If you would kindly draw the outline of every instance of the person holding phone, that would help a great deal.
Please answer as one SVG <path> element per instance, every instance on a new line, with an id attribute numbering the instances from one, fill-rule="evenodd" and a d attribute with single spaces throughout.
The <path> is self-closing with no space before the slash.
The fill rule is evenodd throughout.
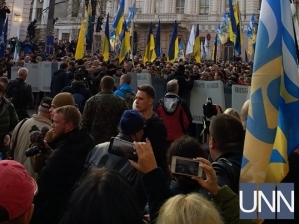
<path id="1" fill-rule="evenodd" d="M 136 142 L 134 143 L 138 157 L 138 162 L 130 161 L 131 165 L 136 169 L 143 173 L 142 181 L 144 189 L 148 196 L 150 212 L 150 220 L 157 220 L 156 224 L 167 223 L 172 224 L 171 220 L 180 220 L 179 216 L 183 213 L 178 210 L 186 212 L 190 211 L 190 216 L 185 217 L 185 222 L 180 222 L 183 224 L 192 224 L 194 223 L 199 224 L 203 223 L 208 224 L 213 223 L 222 224 L 221 219 L 217 219 L 214 223 L 210 218 L 214 215 L 215 207 L 210 207 L 213 205 L 201 196 L 201 206 L 199 207 L 195 204 L 191 204 L 174 203 L 175 199 L 182 196 L 178 195 L 172 198 L 173 194 L 168 187 L 167 182 L 161 169 L 157 165 L 151 145 L 150 141 L 148 140 L 145 142 Z M 200 168 L 205 172 L 205 179 L 193 176 L 194 177 L 189 177 L 212 195 L 212 200 L 217 208 L 220 210 L 224 223 L 239 224 L 246 224 L 253 223 L 252 220 L 239 220 L 239 201 L 238 197 L 229 187 L 225 186 L 220 187 L 217 183 L 216 173 L 210 161 L 203 158 L 195 158 L 199 163 Z M 177 206 L 172 210 L 171 215 L 167 214 L 171 206 Z M 201 219 L 193 220 L 189 221 L 194 217 L 201 217 Z M 203 211 L 204 207 L 210 208 Z M 160 207 L 166 200 L 166 203 L 160 208 Z M 195 192 L 195 197 L 199 196 Z M 190 193 L 188 196 L 193 197 Z"/>

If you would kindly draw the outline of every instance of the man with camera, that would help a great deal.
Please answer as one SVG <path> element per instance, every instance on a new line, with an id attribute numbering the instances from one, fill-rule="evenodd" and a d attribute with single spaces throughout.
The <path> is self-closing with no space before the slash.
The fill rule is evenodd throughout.
<path id="1" fill-rule="evenodd" d="M 47 160 L 45 165 L 38 180 L 38 185 L 39 191 L 34 200 L 35 208 L 31 224 L 49 224 L 58 223 L 65 209 L 69 197 L 82 172 L 86 158 L 90 150 L 94 148 L 94 141 L 90 134 L 85 129 L 79 129 L 79 124 L 81 119 L 81 115 L 79 111 L 76 107 L 68 105 L 55 109 L 53 116 L 53 122 L 52 127 L 56 137 L 53 141 L 45 143 L 45 147 L 49 147 L 53 149 L 53 152 Z"/>
<path id="2" fill-rule="evenodd" d="M 51 126 L 51 116 L 49 110 L 51 107 L 52 98 L 48 97 L 44 97 L 41 102 L 38 108 L 38 114 L 33 114 L 31 118 L 24 120 L 20 121 L 16 127 L 13 132 L 10 146 L 11 150 L 11 154 L 15 160 L 24 165 L 25 168 L 31 176 L 31 177 L 35 178 L 35 174 L 36 174 L 32 168 L 30 158 L 25 157 L 25 151 L 29 148 L 31 144 L 37 143 L 38 137 L 41 132 L 40 132 L 43 127 L 47 128 L 49 130 Z"/>

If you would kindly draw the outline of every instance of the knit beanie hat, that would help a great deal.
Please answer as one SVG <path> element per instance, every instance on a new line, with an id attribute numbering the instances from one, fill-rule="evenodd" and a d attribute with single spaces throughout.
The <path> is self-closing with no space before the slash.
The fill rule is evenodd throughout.
<path id="1" fill-rule="evenodd" d="M 52 105 L 56 106 L 54 107 L 59 107 L 69 105 L 75 106 L 75 102 L 73 97 L 72 94 L 71 94 L 67 92 L 62 92 L 64 93 L 60 93 L 55 96 L 52 101 Z"/>
<path id="2" fill-rule="evenodd" d="M 128 135 L 137 133 L 139 131 L 144 128 L 145 124 L 145 120 L 143 116 L 136 110 L 125 110 L 121 117 L 120 124 L 120 128 L 123 134 Z"/>

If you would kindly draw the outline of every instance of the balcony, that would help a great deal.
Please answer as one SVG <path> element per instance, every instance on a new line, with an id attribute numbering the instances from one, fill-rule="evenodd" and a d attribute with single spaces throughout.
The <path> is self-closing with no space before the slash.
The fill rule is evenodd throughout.
<path id="1" fill-rule="evenodd" d="M 179 14 L 173 14 L 175 13 L 166 14 L 162 13 L 164 14 L 139 14 L 135 15 L 134 22 L 137 23 L 143 23 L 158 22 L 159 20 L 163 23 L 171 23 L 176 20 L 176 21 L 180 22 L 185 21 L 183 22 L 192 21 L 207 21 L 209 20 L 209 16 L 207 15 L 199 15 Z"/>
<path id="2" fill-rule="evenodd" d="M 56 24 L 54 25 L 57 26 L 65 26 L 80 25 L 81 23 L 81 18 L 69 17 L 71 18 L 58 18 L 58 20 Z"/>

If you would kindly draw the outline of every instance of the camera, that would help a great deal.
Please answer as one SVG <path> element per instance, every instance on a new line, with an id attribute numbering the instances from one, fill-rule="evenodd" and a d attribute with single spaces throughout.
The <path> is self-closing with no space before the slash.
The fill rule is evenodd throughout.
<path id="1" fill-rule="evenodd" d="M 110 141 L 108 152 L 111 154 L 121 157 L 131 160 L 136 161 L 138 160 L 138 157 L 133 143 L 125 141 L 121 139 L 112 137 Z"/>
<path id="2" fill-rule="evenodd" d="M 42 130 L 39 130 L 35 125 L 31 128 L 30 133 L 30 141 L 33 146 L 34 144 L 34 146 L 26 150 L 25 153 L 26 157 L 31 157 L 40 153 L 45 149 L 44 140 L 44 138 L 46 134 L 49 130 L 49 128 L 45 126 L 40 129 Z"/>
<path id="3" fill-rule="evenodd" d="M 211 98 L 207 98 L 206 104 L 203 105 L 203 112 L 205 117 L 208 118 L 212 118 L 212 117 L 217 115 L 217 111 L 216 104 L 215 106 L 212 102 L 212 99 Z"/>
<path id="4" fill-rule="evenodd" d="M 195 176 L 202 177 L 203 175 L 203 171 L 200 166 L 199 167 L 200 162 L 193 159 L 175 156 L 172 156 L 171 168 L 171 172 L 175 174 L 183 175 L 188 176 Z"/>

